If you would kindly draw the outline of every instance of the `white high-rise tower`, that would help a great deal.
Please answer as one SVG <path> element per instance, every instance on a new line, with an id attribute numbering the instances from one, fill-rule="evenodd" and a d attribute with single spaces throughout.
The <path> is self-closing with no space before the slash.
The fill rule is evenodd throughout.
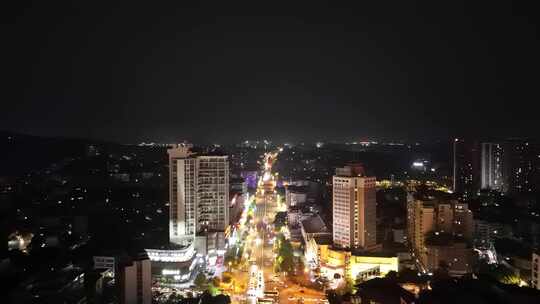
<path id="1" fill-rule="evenodd" d="M 504 191 L 503 174 L 503 150 L 502 145 L 494 143 L 481 143 L 481 189 L 488 189 L 500 191 Z"/>
<path id="2" fill-rule="evenodd" d="M 213 231 L 224 232 L 228 224 L 229 184 L 229 170 L 228 155 L 199 155 L 192 153 L 188 147 L 178 146 L 168 150 L 169 160 L 169 188 L 170 210 L 169 233 L 170 242 L 182 245 L 187 245 L 193 242 L 196 235 L 201 232 Z"/>

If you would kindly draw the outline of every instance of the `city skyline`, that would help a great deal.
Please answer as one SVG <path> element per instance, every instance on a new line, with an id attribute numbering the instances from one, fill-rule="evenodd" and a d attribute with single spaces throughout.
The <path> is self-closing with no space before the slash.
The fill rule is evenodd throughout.
<path id="1" fill-rule="evenodd" d="M 0 112 L 0 276 L 6 291 L 0 294 L 0 303 L 234 304 L 461 303 L 540 303 L 540 134 L 538 110 L 540 71 L 539 11 L 530 3 L 511 1 L 483 3 L 380 1 L 241 2 L 236 1 L 116 2 L 48 2 L 31 0 L 6 2 L 1 11 L 3 103 Z"/>

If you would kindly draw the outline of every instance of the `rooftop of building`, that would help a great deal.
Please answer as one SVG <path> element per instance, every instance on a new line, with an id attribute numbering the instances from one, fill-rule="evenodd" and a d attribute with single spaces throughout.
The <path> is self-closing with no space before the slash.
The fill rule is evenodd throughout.
<path id="1" fill-rule="evenodd" d="M 287 185 L 289 186 L 286 186 L 286 190 L 289 192 L 296 193 L 306 193 L 309 191 L 309 187 L 307 186 Z"/>
<path id="2" fill-rule="evenodd" d="M 359 163 L 352 163 L 342 167 L 336 168 L 335 173 L 336 176 L 352 177 L 353 176 L 365 176 L 365 170 L 363 164 Z"/>
<path id="3" fill-rule="evenodd" d="M 429 234 L 426 238 L 426 245 L 431 246 L 453 246 L 451 245 L 462 243 L 460 244 L 467 243 L 467 242 L 465 238 L 449 233 L 441 232 L 434 232 Z"/>
<path id="4" fill-rule="evenodd" d="M 215 149 L 211 150 L 203 149 L 199 147 L 187 146 L 176 146 L 168 149 L 168 153 L 172 158 L 178 157 L 182 158 L 187 157 L 228 157 L 227 153 L 220 149 Z"/>
<path id="5" fill-rule="evenodd" d="M 199 157 L 210 157 L 221 158 L 225 158 L 229 156 L 225 152 L 219 151 L 211 151 L 209 152 L 201 153 L 197 153 L 196 156 Z"/>
<path id="6" fill-rule="evenodd" d="M 315 242 L 319 245 L 332 245 L 333 241 L 333 236 L 329 233 L 325 234 L 314 235 Z"/>
<path id="7" fill-rule="evenodd" d="M 416 299 L 414 294 L 404 289 L 395 282 L 391 280 L 382 278 L 375 278 L 362 283 L 357 285 L 357 292 L 356 296 L 378 302 L 379 303 L 401 303 L 400 300 L 404 300 L 406 304 L 407 303 L 414 303 L 415 298 Z"/>
<path id="8" fill-rule="evenodd" d="M 355 256 L 376 257 L 386 258 L 397 257 L 397 254 L 389 251 L 371 251 L 365 250 L 361 248 L 342 248 L 334 246 L 330 248 L 335 251 L 347 252 L 351 252 L 351 255 Z"/>
<path id="9" fill-rule="evenodd" d="M 312 233 L 327 232 L 328 228 L 322 219 L 319 215 L 314 215 L 309 217 L 302 220 L 301 223 L 305 232 L 308 233 Z"/>

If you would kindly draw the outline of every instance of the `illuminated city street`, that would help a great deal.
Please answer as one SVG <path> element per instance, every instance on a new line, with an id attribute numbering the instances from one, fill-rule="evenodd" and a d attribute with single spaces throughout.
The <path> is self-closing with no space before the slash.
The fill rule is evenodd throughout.
<path id="1" fill-rule="evenodd" d="M 264 159 L 261 170 L 262 174 L 258 184 L 255 196 L 251 196 L 247 202 L 244 209 L 237 234 L 245 237 L 235 241 L 244 244 L 244 252 L 240 260 L 234 265 L 230 265 L 233 278 L 232 288 L 228 289 L 231 294 L 232 303 L 242 303 L 246 301 L 250 303 L 255 303 L 257 298 L 269 300 L 271 296 L 277 294 L 279 298 L 275 299 L 279 303 L 320 302 L 324 301 L 325 297 L 321 291 L 317 291 L 300 286 L 294 283 L 284 274 L 275 272 L 276 255 L 273 250 L 276 232 L 272 225 L 276 211 L 285 211 L 286 207 L 275 190 L 277 174 L 271 170 L 278 153 L 266 153 Z M 264 282 L 259 282 L 262 277 Z"/>

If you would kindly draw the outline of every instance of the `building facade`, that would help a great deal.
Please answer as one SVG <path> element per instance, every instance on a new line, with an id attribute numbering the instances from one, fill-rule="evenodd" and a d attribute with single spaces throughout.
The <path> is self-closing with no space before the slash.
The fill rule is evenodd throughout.
<path id="1" fill-rule="evenodd" d="M 540 290 L 540 253 L 538 252 L 533 252 L 532 257 L 532 261 L 531 282 L 531 287 Z"/>
<path id="2" fill-rule="evenodd" d="M 515 139 L 506 140 L 499 143 L 485 143 L 479 144 L 475 142 L 455 139 L 453 143 L 453 191 L 465 197 L 473 196 L 479 189 L 486 189 L 515 194 L 534 193 L 540 186 L 540 146 L 537 142 Z"/>
<path id="3" fill-rule="evenodd" d="M 336 169 L 336 174 L 333 178 L 333 237 L 334 245 L 343 248 L 360 248 L 368 250 L 376 246 L 376 177 L 365 177 L 352 166 Z"/>
<path id="4" fill-rule="evenodd" d="M 169 202 L 170 206 L 169 221 L 169 238 L 172 243 L 180 244 L 184 244 L 192 241 L 195 236 L 196 224 L 196 208 L 197 186 L 196 158 L 193 155 L 188 147 L 177 147 L 168 150 L 169 160 Z"/>
<path id="5" fill-rule="evenodd" d="M 455 274 L 461 274 L 469 270 L 472 265 L 471 260 L 472 248 L 468 246 L 467 241 L 472 240 L 473 234 L 473 216 L 467 205 L 456 201 L 440 201 L 432 200 L 428 201 L 418 200 L 409 200 L 407 206 L 408 220 L 407 224 L 408 238 L 410 246 L 418 261 L 426 272 L 431 272 L 438 268 L 441 262 L 445 263 L 450 266 L 450 271 Z"/>
<path id="6" fill-rule="evenodd" d="M 197 232 L 206 230 L 215 231 L 225 231 L 228 224 L 229 214 L 229 165 L 227 156 L 208 156 L 205 155 L 197 157 L 197 200 Z"/>
<path id="7" fill-rule="evenodd" d="M 538 172 L 540 161 L 540 152 L 536 143 L 522 140 L 510 140 L 504 143 L 504 158 L 505 165 L 504 172 L 506 181 L 508 185 L 507 190 L 512 193 L 531 193 L 537 190 L 539 179 L 538 181 L 539 172 Z"/>
<path id="8" fill-rule="evenodd" d="M 287 208 L 288 207 L 295 206 L 299 206 L 305 204 L 307 200 L 307 187 L 305 186 L 300 186 L 290 185 L 286 187 L 285 199 Z"/>
<path id="9" fill-rule="evenodd" d="M 475 245 L 480 248 L 487 248 L 491 247 L 496 239 L 499 238 L 510 237 L 512 234 L 512 229 L 510 225 L 501 223 L 496 221 L 491 221 L 478 219 L 474 219 L 474 235 Z"/>
<path id="10" fill-rule="evenodd" d="M 503 162 L 504 164 L 503 145 L 496 143 L 481 143 L 481 189 L 487 189 L 505 192 L 506 190 L 503 178 Z"/>
<path id="11" fill-rule="evenodd" d="M 356 253 L 352 251 L 333 248 L 331 246 L 321 245 L 319 251 L 320 275 L 330 280 L 338 275 L 343 278 L 353 280 L 367 280 L 376 277 L 384 277 L 388 272 L 393 271 L 397 272 L 399 269 L 399 260 L 397 256 L 387 255 L 380 253 Z"/>
<path id="12" fill-rule="evenodd" d="M 466 196 L 471 196 L 478 190 L 480 181 L 479 180 L 480 164 L 479 148 L 476 142 L 465 141 L 465 140 L 455 138 L 453 144 L 453 192 Z"/>
<path id="13" fill-rule="evenodd" d="M 408 214 L 411 214 L 408 218 L 408 239 L 411 247 L 416 256 L 421 260 L 427 260 L 427 252 L 425 244 L 425 241 L 427 234 L 435 229 L 435 210 L 434 206 L 426 204 L 419 200 L 413 200 L 408 202 Z"/>
<path id="14" fill-rule="evenodd" d="M 150 260 L 144 255 L 132 259 L 129 263 L 119 266 L 118 277 L 117 281 L 119 293 L 119 303 L 124 304 L 152 304 L 152 299 L 151 288 L 152 282 L 151 275 L 152 273 Z"/>
<path id="15" fill-rule="evenodd" d="M 460 276 L 471 272 L 473 257 L 471 248 L 463 241 L 458 242 L 454 241 L 438 243 L 430 243 L 428 240 L 427 245 L 427 253 L 425 263 L 424 265 L 427 271 L 433 271 L 441 266 L 443 263 L 447 265 L 450 275 Z"/>
<path id="16" fill-rule="evenodd" d="M 209 231 L 225 231 L 229 221 L 229 168 L 228 157 L 224 155 L 199 155 L 192 153 L 188 147 L 177 146 L 168 150 L 169 160 L 169 187 L 170 209 L 169 234 L 170 242 L 182 245 L 188 245 L 193 242 L 197 234 Z"/>

